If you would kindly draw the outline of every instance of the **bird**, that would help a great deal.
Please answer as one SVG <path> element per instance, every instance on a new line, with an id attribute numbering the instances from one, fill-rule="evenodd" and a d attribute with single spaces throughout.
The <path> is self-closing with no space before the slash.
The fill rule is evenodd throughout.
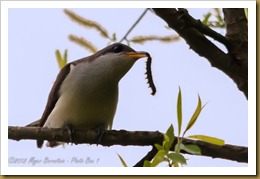
<path id="1" fill-rule="evenodd" d="M 117 108 L 119 88 L 119 82 L 130 69 L 138 59 L 146 57 L 150 54 L 143 51 L 136 51 L 130 47 L 121 43 L 115 43 L 106 47 L 90 56 L 68 63 L 60 70 L 49 94 L 46 106 L 42 115 L 37 125 L 44 128 L 64 128 L 71 127 L 74 129 L 94 129 L 111 130 L 115 113 Z M 52 147 L 58 146 L 60 143 L 56 141 L 48 141 L 47 146 Z M 42 140 L 37 140 L 37 147 L 42 148 L 44 141 Z"/>

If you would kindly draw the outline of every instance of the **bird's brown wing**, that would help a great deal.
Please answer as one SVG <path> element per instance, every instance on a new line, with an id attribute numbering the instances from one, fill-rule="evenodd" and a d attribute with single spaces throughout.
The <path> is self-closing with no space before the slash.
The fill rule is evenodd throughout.
<path id="1" fill-rule="evenodd" d="M 88 57 L 83 58 L 73 62 L 67 64 L 67 65 L 62 68 L 58 75 L 52 88 L 48 97 L 47 105 L 46 106 L 41 118 L 39 122 L 39 127 L 42 127 L 45 123 L 48 117 L 54 108 L 59 98 L 60 94 L 59 95 L 60 89 L 60 87 L 62 83 L 69 73 L 71 69 L 70 67 L 71 63 L 72 65 L 76 65 L 84 61 L 85 62 L 90 62 L 94 60 L 97 57 L 103 54 L 108 52 L 108 50 L 113 50 L 113 47 L 118 45 L 120 43 L 115 43 L 117 44 L 113 44 L 107 47 Z M 43 144 L 43 140 L 37 140 L 37 145 L 40 149 L 41 148 Z M 127 48 L 127 51 L 135 51 L 129 47 L 124 45 L 124 48 Z"/>
<path id="2" fill-rule="evenodd" d="M 37 120 L 25 126 L 26 127 L 39 127 L 40 121 L 42 119 L 38 119 L 40 120 Z"/>
<path id="3" fill-rule="evenodd" d="M 57 77 L 51 90 L 49 94 L 47 103 L 44 111 L 41 118 L 38 123 L 38 126 L 41 127 L 44 125 L 48 117 L 54 108 L 59 98 L 60 94 L 59 95 L 61 85 L 65 78 L 66 78 L 70 71 L 70 67 L 71 63 L 69 63 L 61 69 Z M 40 148 L 42 147 L 44 141 L 42 140 L 37 140 L 37 147 Z"/>

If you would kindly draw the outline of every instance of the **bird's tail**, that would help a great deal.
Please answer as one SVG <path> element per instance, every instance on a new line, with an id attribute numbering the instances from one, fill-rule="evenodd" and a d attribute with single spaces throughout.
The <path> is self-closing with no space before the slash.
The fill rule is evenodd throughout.
<path id="1" fill-rule="evenodd" d="M 41 127 L 40 124 L 40 120 L 41 119 L 37 120 L 25 126 L 28 127 Z M 44 141 L 42 140 L 37 140 L 37 146 L 38 148 L 42 148 Z"/>

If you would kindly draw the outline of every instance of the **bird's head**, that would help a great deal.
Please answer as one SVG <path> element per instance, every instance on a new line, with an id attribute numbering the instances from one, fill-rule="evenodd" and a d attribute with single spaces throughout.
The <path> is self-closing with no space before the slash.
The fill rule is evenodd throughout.
<path id="1" fill-rule="evenodd" d="M 93 63 L 93 67 L 98 68 L 95 70 L 101 73 L 106 74 L 105 78 L 111 78 L 118 81 L 126 74 L 137 60 L 144 57 L 148 57 L 146 52 L 138 52 L 134 50 L 130 47 L 126 45 L 119 43 L 115 43 L 99 51 L 92 56 L 93 60 L 89 63 Z"/>

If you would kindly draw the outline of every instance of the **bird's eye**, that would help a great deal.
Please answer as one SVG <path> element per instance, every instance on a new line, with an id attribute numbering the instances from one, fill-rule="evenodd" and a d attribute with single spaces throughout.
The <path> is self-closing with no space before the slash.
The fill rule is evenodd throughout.
<path id="1" fill-rule="evenodd" d="M 125 46 L 119 45 L 117 45 L 113 47 L 113 52 L 115 53 L 119 53 L 123 51 L 124 47 Z"/>

